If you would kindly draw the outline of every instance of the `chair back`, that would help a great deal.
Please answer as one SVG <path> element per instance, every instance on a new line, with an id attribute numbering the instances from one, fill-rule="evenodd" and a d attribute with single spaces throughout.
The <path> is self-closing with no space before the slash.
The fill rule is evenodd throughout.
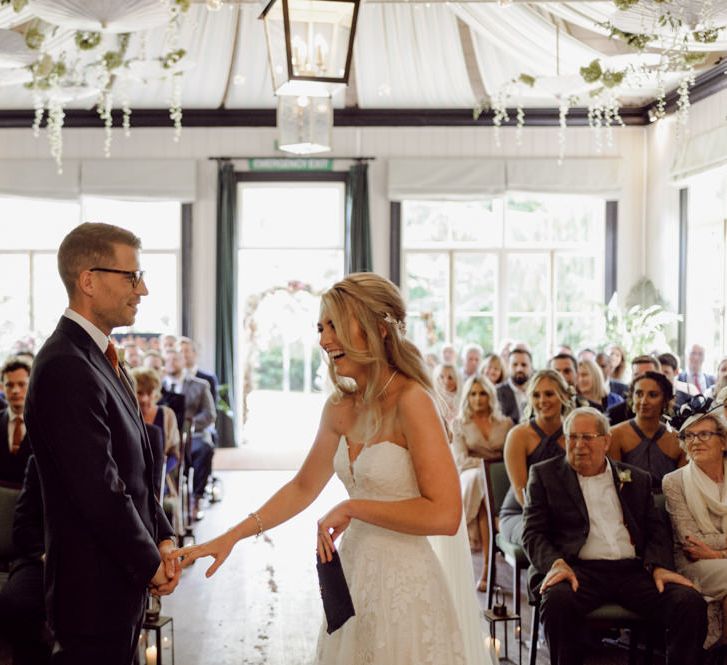
<path id="1" fill-rule="evenodd" d="M 12 538 L 14 516 L 16 503 L 20 490 L 8 487 L 0 486 L 0 561 L 5 564 L 15 557 Z"/>
<path id="2" fill-rule="evenodd" d="M 490 461 L 484 460 L 485 489 L 485 498 L 488 515 L 488 520 L 492 536 L 497 532 L 497 524 L 496 520 L 499 514 L 500 509 L 510 486 L 510 482 L 504 461 Z"/>

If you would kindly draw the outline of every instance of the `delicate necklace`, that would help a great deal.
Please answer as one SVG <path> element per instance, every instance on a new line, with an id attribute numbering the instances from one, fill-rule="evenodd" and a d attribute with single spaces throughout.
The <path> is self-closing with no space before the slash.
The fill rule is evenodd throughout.
<path id="1" fill-rule="evenodd" d="M 397 374 L 398 372 L 399 371 L 395 370 L 394 371 L 384 385 L 380 392 L 378 393 L 377 398 L 379 398 L 384 394 L 394 378 Z"/>

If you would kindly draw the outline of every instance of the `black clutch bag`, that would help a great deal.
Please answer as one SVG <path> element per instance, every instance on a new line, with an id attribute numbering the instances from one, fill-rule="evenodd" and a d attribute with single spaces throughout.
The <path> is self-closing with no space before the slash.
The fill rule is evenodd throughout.
<path id="1" fill-rule="evenodd" d="M 356 614 L 354 608 L 338 552 L 334 551 L 330 562 L 322 563 L 316 555 L 316 567 L 319 580 L 320 590 L 327 622 L 327 633 L 331 634 L 341 627 L 350 618 Z"/>

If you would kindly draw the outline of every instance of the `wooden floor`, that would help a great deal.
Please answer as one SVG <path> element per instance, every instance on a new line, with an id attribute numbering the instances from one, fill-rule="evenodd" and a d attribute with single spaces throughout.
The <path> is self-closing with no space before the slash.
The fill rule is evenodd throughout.
<path id="1" fill-rule="evenodd" d="M 201 561 L 184 573 L 179 587 L 173 596 L 164 599 L 162 613 L 173 617 L 175 629 L 175 663 L 179 665 L 310 665 L 322 617 L 315 571 L 315 521 L 346 495 L 339 481 L 333 480 L 311 507 L 289 522 L 270 532 L 272 544 L 253 539 L 240 543 L 223 567 L 210 579 L 204 579 L 207 561 Z M 223 501 L 210 507 L 204 520 L 198 524 L 197 535 L 200 540 L 216 535 L 255 509 L 278 487 L 293 475 L 293 471 L 220 471 L 225 493 Z M 612 647 L 601 649 L 588 661 L 589 665 L 621 665 L 627 662 L 627 652 Z M 498 567 L 498 581 L 506 590 L 511 588 L 510 568 L 502 563 Z M 538 665 L 545 665 L 550 661 L 544 644 L 538 652 Z M 475 554 L 473 558 L 473 582 L 481 567 L 481 557 Z M 529 636 L 529 611 L 524 615 L 523 636 Z M 478 594 L 484 608 L 486 594 Z M 523 662 L 527 662 L 527 649 L 523 648 Z M 508 593 L 506 601 L 511 608 L 512 600 Z"/>

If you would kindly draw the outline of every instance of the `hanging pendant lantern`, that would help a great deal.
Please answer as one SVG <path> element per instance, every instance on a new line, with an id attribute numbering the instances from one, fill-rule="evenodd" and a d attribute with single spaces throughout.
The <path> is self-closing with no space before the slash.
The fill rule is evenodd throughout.
<path id="1" fill-rule="evenodd" d="M 304 96 L 296 97 L 287 95 L 278 97 L 277 123 L 279 134 L 278 146 L 280 150 L 299 155 L 307 155 L 330 151 L 332 143 L 331 139 L 332 135 L 333 117 L 332 101 L 330 97 L 308 97 Z"/>
<path id="2" fill-rule="evenodd" d="M 275 94 L 317 97 L 328 96 L 348 83 L 356 24 L 360 0 L 270 0 L 260 17 L 264 21 L 270 66 Z"/>

